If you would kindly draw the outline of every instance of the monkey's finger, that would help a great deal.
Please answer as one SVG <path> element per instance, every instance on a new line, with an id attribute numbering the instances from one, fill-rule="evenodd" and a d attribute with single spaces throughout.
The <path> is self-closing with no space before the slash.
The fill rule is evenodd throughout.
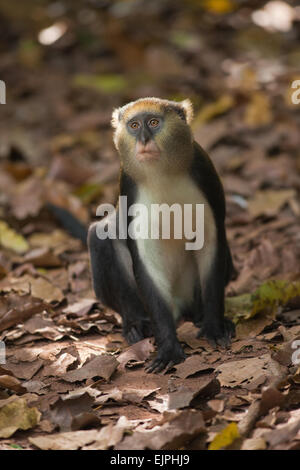
<path id="1" fill-rule="evenodd" d="M 217 347 L 217 341 L 213 338 L 207 338 L 207 340 L 210 346 L 214 349 Z"/>
<path id="2" fill-rule="evenodd" d="M 151 363 L 149 367 L 146 368 L 146 372 L 149 373 L 154 372 L 152 373 L 157 373 L 162 371 L 165 367 L 166 365 L 165 361 L 160 360 L 162 359 L 157 358 Z"/>
<path id="3" fill-rule="evenodd" d="M 151 373 L 154 369 L 156 366 L 156 361 L 154 361 L 156 360 L 152 361 L 149 365 L 145 366 L 145 370 L 147 373 Z"/>
<path id="4" fill-rule="evenodd" d="M 140 341 L 140 336 L 134 327 L 129 331 L 129 333 L 127 335 L 127 339 L 130 344 L 133 344 L 139 341 Z"/>
<path id="5" fill-rule="evenodd" d="M 147 373 L 157 373 L 161 372 L 164 368 L 164 364 L 163 363 L 159 363 L 157 364 L 151 365 L 153 366 L 147 369 Z"/>
<path id="6" fill-rule="evenodd" d="M 213 348 L 215 348 L 217 347 L 217 343 L 214 337 L 206 335 L 206 333 L 204 329 L 202 327 L 197 334 L 197 338 L 204 338 L 208 341 L 209 345 Z"/>
<path id="7" fill-rule="evenodd" d="M 221 345 L 221 348 L 227 349 L 230 345 L 231 342 L 230 337 L 224 337 L 219 339 L 218 338 L 217 343 L 220 347 Z"/>
<path id="8" fill-rule="evenodd" d="M 132 326 L 130 330 L 126 333 L 126 339 L 129 343 L 130 344 L 134 344 L 140 341 L 146 337 L 144 333 L 143 334 L 142 325 L 143 327 L 142 323 L 141 325 Z"/>
<path id="9" fill-rule="evenodd" d="M 166 365 L 164 373 L 165 374 L 171 370 L 174 366 L 177 363 L 173 360 L 170 360 L 172 361 L 168 361 L 170 362 Z"/>

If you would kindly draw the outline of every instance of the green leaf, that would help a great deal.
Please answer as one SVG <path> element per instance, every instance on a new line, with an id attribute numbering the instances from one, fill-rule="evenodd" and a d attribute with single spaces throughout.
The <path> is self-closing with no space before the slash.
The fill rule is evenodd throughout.
<path id="1" fill-rule="evenodd" d="M 9 447 L 11 447 L 15 449 L 23 449 L 23 447 L 17 444 L 10 444 Z"/>
<path id="2" fill-rule="evenodd" d="M 252 297 L 252 303 L 253 301 L 252 309 L 247 318 L 251 318 L 261 311 L 265 311 L 274 315 L 279 306 L 285 306 L 288 302 L 297 297 L 300 296 L 300 281 L 290 282 L 282 280 L 272 280 L 264 283 L 255 291 Z"/>
<path id="3" fill-rule="evenodd" d="M 247 320 L 252 318 L 261 312 L 274 317 L 279 307 L 284 307 L 289 302 L 300 295 L 300 281 L 291 282 L 282 280 L 269 280 L 262 284 L 251 294 L 245 294 L 233 297 L 227 297 L 225 301 L 225 310 L 227 315 L 233 319 L 235 323 L 242 319 Z"/>
<path id="4" fill-rule="evenodd" d="M 124 76 L 117 74 L 95 75 L 90 75 L 80 74 L 73 77 L 73 82 L 74 86 L 89 88 L 105 94 L 116 94 L 125 91 L 128 87 L 128 83 Z"/>
<path id="5" fill-rule="evenodd" d="M 11 250 L 19 254 L 22 254 L 29 250 L 29 245 L 25 238 L 21 235 L 16 232 L 8 226 L 6 222 L 0 220 L 0 243 L 3 247 Z"/>
<path id="6" fill-rule="evenodd" d="M 83 203 L 88 204 L 90 203 L 102 194 L 103 190 L 102 186 L 98 183 L 87 183 L 82 185 L 77 189 L 74 192 L 75 195 L 80 198 Z"/>

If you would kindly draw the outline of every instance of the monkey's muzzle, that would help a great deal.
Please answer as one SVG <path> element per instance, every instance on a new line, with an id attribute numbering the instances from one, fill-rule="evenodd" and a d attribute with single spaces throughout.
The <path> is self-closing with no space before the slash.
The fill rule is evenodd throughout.
<path id="1" fill-rule="evenodd" d="M 151 140 L 144 144 L 142 142 L 138 141 L 136 145 L 136 156 L 137 160 L 142 162 L 147 161 L 149 161 L 158 160 L 160 156 L 160 152 L 158 147 L 154 141 L 155 140 Z"/>

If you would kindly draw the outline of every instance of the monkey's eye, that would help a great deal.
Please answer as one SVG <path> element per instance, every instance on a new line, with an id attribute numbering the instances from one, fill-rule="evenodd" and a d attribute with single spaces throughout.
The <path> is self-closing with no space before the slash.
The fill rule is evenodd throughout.
<path id="1" fill-rule="evenodd" d="M 149 121 L 149 125 L 152 127 L 157 127 L 159 124 L 159 120 L 157 119 L 152 119 Z"/>
<path id="2" fill-rule="evenodd" d="M 130 127 L 134 130 L 138 129 L 140 126 L 139 122 L 135 121 L 134 121 L 130 123 Z"/>

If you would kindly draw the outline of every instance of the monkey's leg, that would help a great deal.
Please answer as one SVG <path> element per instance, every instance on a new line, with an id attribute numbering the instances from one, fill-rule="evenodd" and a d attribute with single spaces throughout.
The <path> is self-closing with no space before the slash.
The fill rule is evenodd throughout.
<path id="1" fill-rule="evenodd" d="M 93 284 L 97 298 L 106 306 L 116 311 L 121 314 L 123 322 L 123 334 L 126 340 L 131 344 L 139 341 L 153 334 L 149 316 L 146 312 L 142 303 L 139 297 L 132 269 L 132 262 L 130 254 L 124 240 L 112 239 L 108 238 L 104 240 L 99 239 L 96 232 L 96 223 L 90 227 L 88 240 L 90 253 Z"/>
<path id="2" fill-rule="evenodd" d="M 204 248 L 198 252 L 197 257 L 199 264 L 199 269 L 201 289 L 202 325 L 198 336 L 205 336 L 214 347 L 217 343 L 224 347 L 228 347 L 234 334 L 234 326 L 230 319 L 224 317 L 224 302 L 226 274 L 226 257 L 227 253 L 224 249 L 224 244 L 219 242 L 217 246 L 214 242 L 208 242 Z"/>
<path id="3" fill-rule="evenodd" d="M 147 369 L 148 372 L 159 372 L 166 368 L 169 368 L 185 359 L 185 355 L 179 342 L 176 335 L 176 322 L 179 312 L 173 301 L 171 293 L 171 281 L 164 267 L 164 261 L 167 261 L 165 254 L 162 249 L 160 240 L 139 240 L 136 242 L 132 240 L 130 244 L 133 261 L 134 272 L 139 290 L 143 299 L 148 312 L 151 316 L 153 331 L 158 351 L 156 357 Z M 169 265 L 168 274 L 172 273 L 172 267 Z"/>

